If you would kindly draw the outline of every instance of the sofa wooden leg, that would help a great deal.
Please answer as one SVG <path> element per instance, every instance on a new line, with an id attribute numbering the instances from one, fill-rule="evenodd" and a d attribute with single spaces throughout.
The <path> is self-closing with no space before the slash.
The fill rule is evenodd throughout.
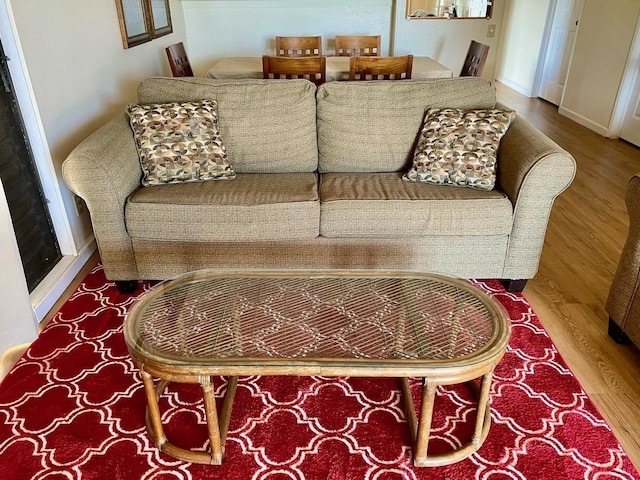
<path id="1" fill-rule="evenodd" d="M 528 280 L 526 279 L 503 279 L 502 282 L 503 285 L 508 292 L 519 293 L 523 291 L 525 287 Z"/>
<path id="2" fill-rule="evenodd" d="M 621 344 L 629 344 L 630 340 L 626 333 L 622 329 L 611 317 L 609 317 L 608 328 L 608 334 L 616 343 Z"/>
<path id="3" fill-rule="evenodd" d="M 136 280 L 132 280 L 134 281 L 115 281 L 116 286 L 121 294 L 129 294 L 133 293 L 137 290 L 138 286 L 138 281 Z"/>

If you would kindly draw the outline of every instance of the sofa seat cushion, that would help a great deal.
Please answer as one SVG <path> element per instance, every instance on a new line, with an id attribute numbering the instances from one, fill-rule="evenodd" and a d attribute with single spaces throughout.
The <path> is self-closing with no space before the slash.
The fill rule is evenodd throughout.
<path id="1" fill-rule="evenodd" d="M 223 241 L 280 240 L 294 240 L 316 238 L 319 234 L 319 203 L 316 173 L 292 173 L 288 174 L 240 174 L 232 182 L 198 182 L 137 189 L 128 199 L 125 212 L 126 227 L 131 237 L 151 240 L 174 241 L 181 240 L 201 242 Z"/>
<path id="2" fill-rule="evenodd" d="M 402 173 L 388 173 L 359 174 L 351 173 L 321 173 L 319 190 L 321 203 L 320 235 L 326 237 L 413 237 L 427 234 L 431 236 L 479 235 L 486 236 L 507 235 L 511 232 L 513 219 L 513 206 L 507 196 L 497 189 L 489 191 L 459 187 L 407 182 L 402 180 Z"/>

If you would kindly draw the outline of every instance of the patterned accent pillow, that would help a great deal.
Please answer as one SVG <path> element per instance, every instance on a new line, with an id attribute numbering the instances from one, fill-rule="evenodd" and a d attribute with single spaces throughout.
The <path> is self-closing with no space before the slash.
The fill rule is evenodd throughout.
<path id="1" fill-rule="evenodd" d="M 497 152 L 501 138 L 505 134 L 515 117 L 515 112 L 495 109 L 484 109 L 468 110 L 431 108 L 427 110 L 414 155 L 412 168 L 403 176 L 403 180 L 447 185 L 464 186 L 487 190 L 491 190 L 495 187 L 496 175 Z"/>
<path id="2" fill-rule="evenodd" d="M 210 180 L 235 179 L 235 173 L 228 159 L 225 147 L 220 137 L 217 121 L 217 105 L 215 101 L 203 100 L 198 102 L 174 103 L 143 105 L 132 104 L 127 107 L 143 173 L 142 186 L 148 186 Z"/>

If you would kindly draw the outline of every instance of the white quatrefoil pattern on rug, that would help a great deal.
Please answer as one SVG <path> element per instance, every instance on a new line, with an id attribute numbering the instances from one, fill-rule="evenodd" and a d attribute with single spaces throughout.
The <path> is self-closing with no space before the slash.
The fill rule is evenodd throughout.
<path id="1" fill-rule="evenodd" d="M 240 376 L 225 446 L 223 465 L 216 466 L 177 461 L 159 450 L 150 439 L 145 426 L 146 395 L 137 368 L 126 348 L 122 328 L 126 313 L 152 286 L 145 281 L 136 295 L 121 295 L 98 264 L 47 325 L 4 381 L 0 390 L 0 480 L 210 480 L 566 480 L 637 480 L 640 475 L 600 413 L 574 376 L 523 295 L 505 292 L 498 279 L 472 282 L 501 303 L 508 312 L 513 329 L 507 352 L 495 369 L 490 395 L 492 424 L 487 439 L 478 451 L 457 464 L 432 468 L 413 467 L 410 432 L 404 412 L 400 385 L 395 377 Z M 160 408 L 166 434 L 175 444 L 202 452 L 210 447 L 200 385 L 172 383 L 160 397 Z M 449 451 L 471 438 L 476 411 L 474 389 L 460 384 L 438 387 L 428 453 Z M 420 407 L 422 379 L 409 379 L 415 407 Z M 227 385 L 227 378 L 213 377 L 218 408 Z"/>

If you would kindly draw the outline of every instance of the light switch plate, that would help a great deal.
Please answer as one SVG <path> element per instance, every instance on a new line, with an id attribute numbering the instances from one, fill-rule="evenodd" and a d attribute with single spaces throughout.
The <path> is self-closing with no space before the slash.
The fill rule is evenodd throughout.
<path id="1" fill-rule="evenodd" d="M 495 33 L 496 25 L 494 24 L 489 24 L 488 26 L 487 33 L 487 37 L 494 37 Z"/>

